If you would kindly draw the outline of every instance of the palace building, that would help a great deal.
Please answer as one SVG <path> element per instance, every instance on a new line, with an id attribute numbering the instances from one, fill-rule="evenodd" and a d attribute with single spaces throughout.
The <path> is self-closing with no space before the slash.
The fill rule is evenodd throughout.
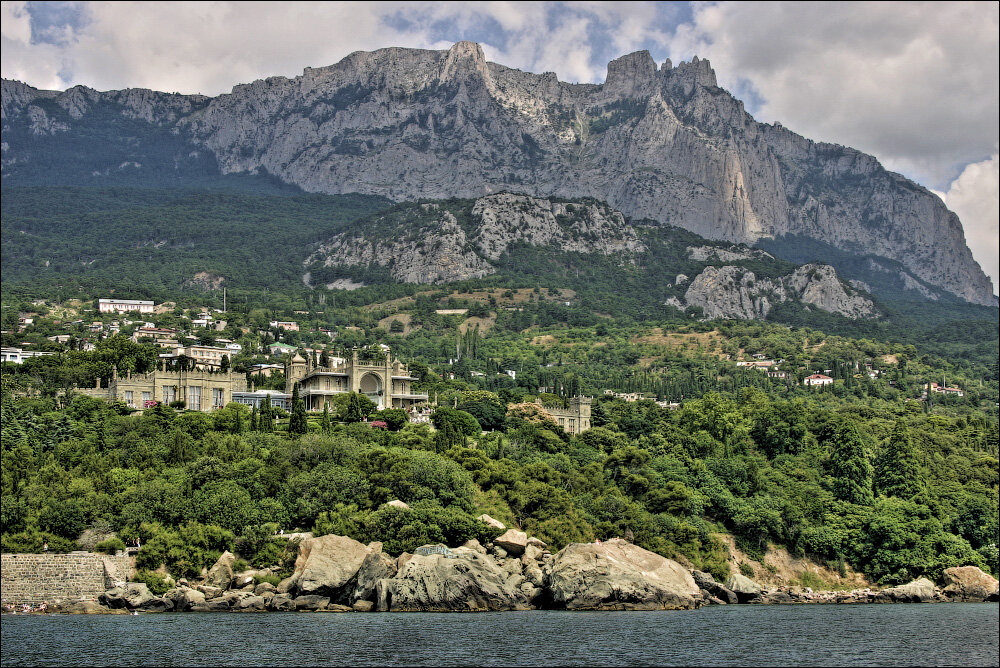
<path id="1" fill-rule="evenodd" d="M 349 359 L 332 358 L 329 365 L 324 367 L 313 363 L 311 354 L 307 359 L 298 354 L 286 363 L 286 393 L 291 394 L 295 383 L 299 383 L 300 397 L 304 400 L 307 411 L 318 411 L 337 394 L 352 392 L 363 393 L 377 405 L 378 409 L 389 408 L 409 409 L 417 404 L 428 401 L 428 395 L 412 392 L 412 383 L 417 379 L 409 375 L 407 368 L 397 359 L 393 360 L 388 350 L 384 350 L 375 358 L 362 358 L 356 348 Z"/>

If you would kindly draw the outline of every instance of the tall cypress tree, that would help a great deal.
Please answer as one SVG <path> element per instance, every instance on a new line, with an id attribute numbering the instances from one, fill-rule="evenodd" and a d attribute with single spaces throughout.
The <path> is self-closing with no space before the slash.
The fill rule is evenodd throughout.
<path id="1" fill-rule="evenodd" d="M 258 420 L 259 424 L 259 430 L 264 433 L 268 433 L 273 432 L 273 415 L 271 405 L 270 395 L 266 394 L 262 402 L 261 409 Z"/>
<path id="2" fill-rule="evenodd" d="M 250 423 L 250 429 L 252 432 L 256 432 L 259 430 L 258 411 L 257 406 L 253 405 L 251 414 Z"/>
<path id="3" fill-rule="evenodd" d="M 839 426 L 834 434 L 830 459 L 831 473 L 834 478 L 833 490 L 837 498 L 854 503 L 864 505 L 870 504 L 873 500 L 872 483 L 873 469 L 869 447 L 854 421 L 847 417 Z"/>
<path id="4" fill-rule="evenodd" d="M 328 433 L 332 430 L 332 426 L 330 418 L 329 405 L 328 403 L 324 402 L 323 414 L 322 419 L 321 426 L 323 433 Z"/>
<path id="5" fill-rule="evenodd" d="M 874 484 L 876 493 L 907 499 L 911 498 L 920 491 L 919 466 L 917 453 L 904 420 L 898 420 L 895 424 L 894 429 L 884 449 L 877 460 Z"/>
<path id="6" fill-rule="evenodd" d="M 296 436 L 305 434 L 308 430 L 306 411 L 304 402 L 299 395 L 299 384 L 295 383 L 293 387 L 292 404 L 292 410 L 289 425 L 289 433 Z"/>

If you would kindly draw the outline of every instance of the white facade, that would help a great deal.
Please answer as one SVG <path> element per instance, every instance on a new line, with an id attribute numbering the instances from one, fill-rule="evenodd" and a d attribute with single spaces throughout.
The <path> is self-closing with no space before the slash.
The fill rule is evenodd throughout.
<path id="1" fill-rule="evenodd" d="M 141 313 L 153 313 L 154 309 L 154 302 L 150 301 L 115 299 L 98 299 L 99 313 L 107 313 L 137 311 Z"/>

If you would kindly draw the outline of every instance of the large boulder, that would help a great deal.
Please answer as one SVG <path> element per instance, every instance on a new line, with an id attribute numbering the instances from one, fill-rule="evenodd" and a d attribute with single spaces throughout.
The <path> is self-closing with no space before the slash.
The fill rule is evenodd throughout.
<path id="1" fill-rule="evenodd" d="M 494 545 L 499 547 L 506 551 L 509 555 L 516 556 L 523 554 L 528 542 L 528 538 L 527 533 L 513 529 L 509 529 L 502 535 L 494 539 Z"/>
<path id="2" fill-rule="evenodd" d="M 133 582 L 108 590 L 99 596 L 99 602 L 111 608 L 126 608 L 130 610 L 140 609 L 156 597 L 150 592 L 146 584 Z"/>
<path id="3" fill-rule="evenodd" d="M 507 529 L 506 525 L 487 514 L 483 514 L 477 517 L 478 520 L 490 526 L 503 531 Z"/>
<path id="4" fill-rule="evenodd" d="M 108 614 L 113 612 L 117 612 L 95 601 L 87 600 L 83 600 L 72 603 L 62 610 L 65 614 Z"/>
<path id="5" fill-rule="evenodd" d="M 739 573 L 731 574 L 724 586 L 736 594 L 739 603 L 745 603 L 754 602 L 762 600 L 762 596 L 763 590 L 762 586 L 749 578 Z"/>
<path id="6" fill-rule="evenodd" d="M 996 601 L 1000 592 L 1000 581 L 974 566 L 950 567 L 944 570 L 941 577 L 941 583 L 944 595 L 952 600 L 968 602 Z"/>
<path id="7" fill-rule="evenodd" d="M 341 598 L 341 604 L 353 605 L 356 601 L 374 601 L 378 581 L 383 579 L 392 578 L 397 572 L 396 560 L 391 558 L 381 551 L 381 544 L 377 544 L 378 551 L 369 551 L 351 582 L 343 588 L 344 594 Z M 376 546 L 370 545 L 369 550 Z"/>
<path id="8" fill-rule="evenodd" d="M 910 603 L 925 602 L 930 602 L 934 600 L 936 592 L 933 582 L 925 578 L 921 577 L 908 583 L 884 590 L 877 595 L 877 600 L 884 602 L 906 602 Z"/>
<path id="9" fill-rule="evenodd" d="M 174 588 L 168 591 L 164 594 L 163 598 L 170 601 L 173 605 L 175 610 L 180 611 L 185 611 L 189 610 L 194 606 L 206 603 L 206 597 L 204 593 L 195 589 L 183 585 Z"/>
<path id="10" fill-rule="evenodd" d="M 302 541 L 291 579 L 286 591 L 296 596 L 309 595 L 316 595 L 328 597 L 332 600 L 337 600 L 344 594 L 343 589 L 354 580 L 365 560 L 371 552 L 369 548 L 357 541 L 350 538 L 331 534 Z M 277 588 L 281 592 L 285 582 Z"/>
<path id="11" fill-rule="evenodd" d="M 501 569 L 491 556 L 469 551 L 453 556 L 440 554 L 414 555 L 401 566 L 394 578 L 378 580 L 376 591 L 376 608 L 380 611 L 491 611 L 528 609 L 528 602 L 525 596 L 517 587 L 524 578 L 512 583 L 510 574 Z"/>
<path id="12" fill-rule="evenodd" d="M 739 603 L 737 594 L 733 591 L 725 586 L 717 582 L 711 574 L 693 569 L 691 573 L 695 582 L 699 587 L 724 603 L 731 604 Z"/>
<path id="13" fill-rule="evenodd" d="M 687 609 L 696 607 L 700 598 L 700 590 L 689 572 L 678 563 L 620 539 L 614 539 L 601 543 L 572 543 L 556 554 L 548 581 L 553 604 L 579 610 L 642 610 Z"/>
<path id="14" fill-rule="evenodd" d="M 229 589 L 234 577 L 234 571 L 233 567 L 236 562 L 236 556 L 227 550 L 222 554 L 214 565 L 209 570 L 203 584 L 210 587 L 216 587 L 223 590 Z"/>

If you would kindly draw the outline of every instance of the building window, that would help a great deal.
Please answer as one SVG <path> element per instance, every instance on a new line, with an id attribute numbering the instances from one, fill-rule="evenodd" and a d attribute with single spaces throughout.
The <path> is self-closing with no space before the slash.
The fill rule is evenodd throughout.
<path id="1" fill-rule="evenodd" d="M 163 386 L 162 391 L 162 399 L 164 403 L 169 404 L 176 401 L 176 386 Z"/>
<path id="2" fill-rule="evenodd" d="M 125 401 L 128 406 L 134 407 L 134 395 L 133 391 L 125 391 Z"/>
<path id="3" fill-rule="evenodd" d="M 201 392 L 202 388 L 199 386 L 188 386 L 188 395 L 187 408 L 193 410 L 201 410 Z"/>
<path id="4" fill-rule="evenodd" d="M 213 408 L 222 408 L 224 405 L 224 390 L 222 389 L 213 388 L 212 392 L 213 396 Z"/>
<path id="5" fill-rule="evenodd" d="M 143 391 L 142 396 L 143 406 L 144 408 L 148 406 L 152 399 L 152 393 L 147 391 Z"/>

